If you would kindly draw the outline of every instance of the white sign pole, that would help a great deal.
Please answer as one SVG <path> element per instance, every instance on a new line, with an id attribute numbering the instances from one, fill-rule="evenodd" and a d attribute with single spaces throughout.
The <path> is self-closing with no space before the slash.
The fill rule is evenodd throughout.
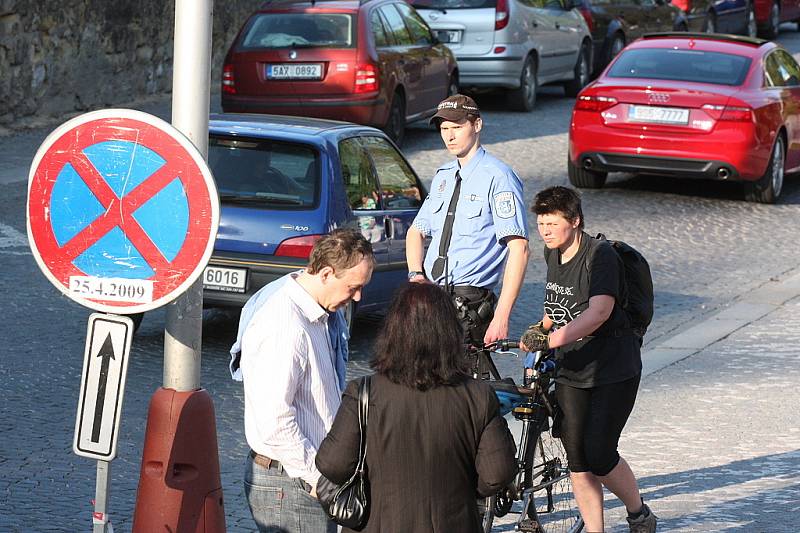
<path id="1" fill-rule="evenodd" d="M 172 124 L 190 140 L 205 158 L 208 150 L 208 130 L 210 99 L 210 74 L 213 0 L 176 0 L 173 70 Z M 164 353 L 164 373 L 163 386 L 178 391 L 190 391 L 200 388 L 202 312 L 202 279 L 198 278 L 190 288 L 167 307 Z"/>
<path id="2" fill-rule="evenodd" d="M 93 533 L 111 533 L 108 518 L 108 499 L 110 462 L 116 456 L 116 452 L 129 356 L 133 331 L 133 323 L 130 317 L 93 313 L 89 318 L 74 440 L 72 449 L 77 455 L 98 459 L 95 501 L 93 513 Z"/>

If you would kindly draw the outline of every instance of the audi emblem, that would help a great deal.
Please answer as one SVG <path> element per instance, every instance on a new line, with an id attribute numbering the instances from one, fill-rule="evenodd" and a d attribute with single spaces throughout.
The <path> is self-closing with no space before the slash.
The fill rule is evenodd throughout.
<path id="1" fill-rule="evenodd" d="M 666 93 L 648 93 L 648 102 L 652 104 L 664 104 L 670 102 L 670 95 Z"/>

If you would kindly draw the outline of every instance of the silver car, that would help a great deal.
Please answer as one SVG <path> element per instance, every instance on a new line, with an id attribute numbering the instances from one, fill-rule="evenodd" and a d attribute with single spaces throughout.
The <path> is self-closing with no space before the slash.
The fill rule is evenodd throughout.
<path id="1" fill-rule="evenodd" d="M 529 111 L 535 106 L 537 87 L 549 83 L 563 83 L 567 96 L 575 96 L 589 82 L 591 70 L 592 39 L 584 17 L 575 9 L 567 9 L 563 0 L 409 0 L 429 25 L 439 40 L 450 47 L 458 61 L 460 86 L 465 89 L 502 88 L 508 90 L 508 103 L 514 110 Z"/>

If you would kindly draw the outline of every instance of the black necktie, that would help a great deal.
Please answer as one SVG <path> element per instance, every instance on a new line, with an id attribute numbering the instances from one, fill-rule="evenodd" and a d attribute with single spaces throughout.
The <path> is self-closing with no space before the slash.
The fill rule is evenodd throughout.
<path id="1" fill-rule="evenodd" d="M 431 273 L 434 280 L 438 279 L 444 271 L 445 261 L 451 240 L 456 208 L 460 194 L 462 179 L 458 170 L 455 175 L 456 183 L 448 208 L 441 237 L 438 256 L 433 265 Z"/>

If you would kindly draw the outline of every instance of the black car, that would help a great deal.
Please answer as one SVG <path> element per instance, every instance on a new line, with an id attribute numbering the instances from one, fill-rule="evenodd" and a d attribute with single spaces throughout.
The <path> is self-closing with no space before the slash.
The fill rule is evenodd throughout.
<path id="1" fill-rule="evenodd" d="M 585 18 L 593 39 L 593 73 L 597 74 L 629 43 L 647 33 L 670 31 L 686 31 L 688 27 L 685 13 L 668 0 L 572 0 L 571 7 L 577 8 Z"/>

